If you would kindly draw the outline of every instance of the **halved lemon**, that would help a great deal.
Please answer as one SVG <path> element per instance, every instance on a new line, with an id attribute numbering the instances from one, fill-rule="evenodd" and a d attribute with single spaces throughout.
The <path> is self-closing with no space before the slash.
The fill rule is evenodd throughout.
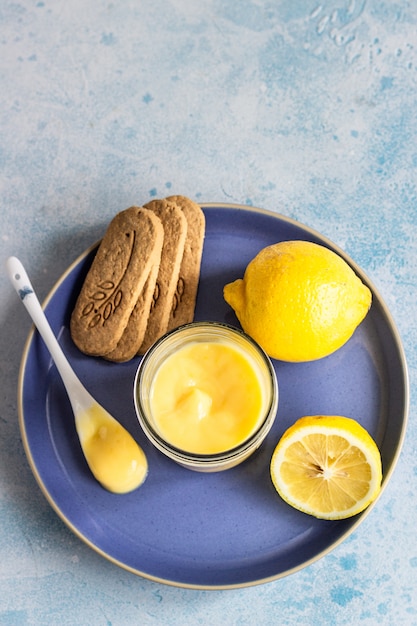
<path id="1" fill-rule="evenodd" d="M 382 474 L 382 466 L 380 452 L 375 442 L 370 435 L 356 420 L 341 416 L 329 416 L 318 415 L 302 417 L 284 433 L 277 445 L 272 456 L 270 468 L 272 481 L 280 496 L 289 504 L 299 510 L 319 518 L 332 520 L 350 517 L 364 510 L 377 496 L 381 488 Z"/>

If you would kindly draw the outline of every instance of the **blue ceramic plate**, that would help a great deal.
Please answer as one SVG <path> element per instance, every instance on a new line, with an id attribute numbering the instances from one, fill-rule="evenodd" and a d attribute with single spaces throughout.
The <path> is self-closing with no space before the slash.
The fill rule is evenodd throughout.
<path id="1" fill-rule="evenodd" d="M 261 248 L 281 240 L 304 239 L 324 244 L 344 257 L 373 291 L 373 302 L 369 314 L 348 343 L 334 354 L 319 361 L 301 364 L 274 362 L 279 383 L 280 397 L 276 422 L 264 444 L 249 460 L 234 469 L 215 474 L 199 474 L 180 467 L 163 456 L 148 443 L 136 420 L 133 402 L 133 381 L 139 358 L 125 364 L 116 364 L 82 355 L 72 343 L 68 329 L 69 317 L 94 253 L 93 247 L 74 262 L 51 292 L 45 305 L 46 314 L 73 368 L 89 390 L 132 434 L 144 449 L 149 460 L 149 474 L 142 488 L 127 495 L 114 495 L 104 490 L 90 474 L 79 445 L 69 402 L 62 383 L 38 332 L 30 333 L 23 355 L 19 385 L 19 409 L 22 438 L 33 473 L 50 504 L 73 532 L 99 553 L 121 567 L 147 578 L 178 586 L 209 589 L 240 587 L 273 580 L 293 572 L 320 558 L 348 536 L 371 509 L 351 519 L 334 522 L 318 520 L 293 509 L 283 502 L 274 490 L 269 475 L 269 464 L 272 452 L 284 430 L 298 418 L 307 414 L 339 414 L 354 417 L 372 434 L 381 450 L 385 485 L 391 474 L 399 454 L 406 426 L 408 403 L 408 386 L 406 362 L 400 340 L 388 310 L 363 272 L 339 249 L 316 232 L 278 214 L 234 205 L 203 204 L 207 222 L 199 292 L 195 315 L 196 320 L 214 320 L 239 325 L 222 296 L 223 284 L 242 276 L 246 266 Z"/>

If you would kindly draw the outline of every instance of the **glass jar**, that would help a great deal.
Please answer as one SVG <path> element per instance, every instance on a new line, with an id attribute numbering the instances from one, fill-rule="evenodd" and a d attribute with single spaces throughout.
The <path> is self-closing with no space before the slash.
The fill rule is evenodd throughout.
<path id="1" fill-rule="evenodd" d="M 169 332 L 157 341 L 145 354 L 138 368 L 134 383 L 134 403 L 139 422 L 148 439 L 160 452 L 181 465 L 194 471 L 209 472 L 225 470 L 235 466 L 245 460 L 261 445 L 271 428 L 276 416 L 278 403 L 278 385 L 275 372 L 270 359 L 257 343 L 240 329 L 217 322 L 192 322 Z M 215 344 L 230 347 L 240 354 L 253 372 L 258 384 L 256 391 L 262 399 L 259 412 L 252 427 L 233 443 L 232 447 L 208 453 L 195 452 L 184 443 L 184 447 L 177 442 L 174 445 L 164 433 L 158 422 L 157 416 L 153 412 L 153 389 L 161 368 L 172 355 L 183 353 L 183 348 L 197 344 L 208 346 Z M 221 385 L 226 373 L 220 378 L 216 382 Z M 181 413 L 177 411 L 175 419 L 181 419 Z M 245 401 L 245 389 L 241 388 L 242 397 Z M 212 372 L 217 364 L 213 363 L 209 366 Z M 195 422 L 197 428 L 200 417 L 196 415 Z M 212 436 L 216 437 L 215 427 Z M 200 362 L 197 367 L 204 367 Z"/>

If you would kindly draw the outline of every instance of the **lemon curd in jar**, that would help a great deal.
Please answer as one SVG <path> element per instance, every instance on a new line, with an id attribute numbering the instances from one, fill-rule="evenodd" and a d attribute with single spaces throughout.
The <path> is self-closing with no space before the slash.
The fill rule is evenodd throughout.
<path id="1" fill-rule="evenodd" d="M 150 406 L 155 428 L 166 441 L 178 448 L 197 454 L 212 454 L 234 448 L 247 439 L 258 427 L 265 413 L 266 396 L 256 363 L 240 349 L 223 340 L 194 342 L 182 347 L 172 354 L 161 364 L 154 377 L 150 393 Z"/>
<path id="2" fill-rule="evenodd" d="M 138 420 L 148 440 L 168 458 L 189 469 L 201 472 L 214 472 L 226 470 L 244 461 L 261 445 L 271 428 L 276 417 L 278 402 L 278 384 L 272 363 L 261 347 L 241 330 L 223 323 L 206 321 L 189 323 L 169 332 L 150 348 L 139 364 L 134 383 L 134 401 Z"/>

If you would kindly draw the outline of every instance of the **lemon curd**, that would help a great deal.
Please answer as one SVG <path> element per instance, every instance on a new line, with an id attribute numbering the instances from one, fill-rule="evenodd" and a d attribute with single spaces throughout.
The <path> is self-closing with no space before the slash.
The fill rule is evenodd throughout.
<path id="1" fill-rule="evenodd" d="M 148 439 L 162 454 L 185 468 L 199 472 L 215 472 L 227 470 L 245 461 L 258 449 L 271 429 L 276 417 L 279 397 L 277 378 L 272 364 L 268 356 L 256 342 L 239 329 L 223 323 L 211 321 L 194 321 L 171 331 L 154 344 L 144 356 L 138 367 L 134 383 L 134 402 L 139 423 Z"/>
<path id="2" fill-rule="evenodd" d="M 254 433 L 265 416 L 268 400 L 258 365 L 249 355 L 239 348 L 224 341 L 198 341 L 187 344 L 172 353 L 164 360 L 155 373 L 150 391 L 150 409 L 155 430 L 170 444 L 182 450 L 196 454 L 212 454 L 229 450 L 241 444 Z"/>
<path id="3" fill-rule="evenodd" d="M 93 474 L 100 483 L 108 490 L 115 493 L 126 493 L 140 486 L 146 477 L 148 468 L 146 456 L 131 435 L 117 422 L 108 416 L 107 412 L 97 404 L 93 404 L 91 408 L 85 412 L 85 420 L 82 413 L 77 424 L 83 451 Z"/>

